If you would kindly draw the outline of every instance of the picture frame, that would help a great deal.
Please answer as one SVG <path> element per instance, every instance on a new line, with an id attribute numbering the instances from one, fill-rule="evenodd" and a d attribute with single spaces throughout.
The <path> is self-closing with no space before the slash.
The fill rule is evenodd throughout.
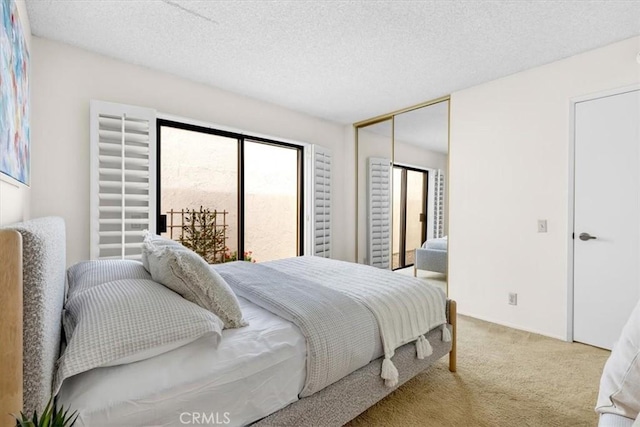
<path id="1" fill-rule="evenodd" d="M 0 179 L 13 184 L 17 183 L 30 186 L 31 153 L 30 138 L 30 121 L 29 52 L 19 14 L 15 0 L 0 0 L 0 104 L 2 108 L 0 112 Z"/>

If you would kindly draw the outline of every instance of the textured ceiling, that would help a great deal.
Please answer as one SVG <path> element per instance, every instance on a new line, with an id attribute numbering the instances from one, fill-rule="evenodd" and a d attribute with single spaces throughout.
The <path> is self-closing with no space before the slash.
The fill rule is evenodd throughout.
<path id="1" fill-rule="evenodd" d="M 445 95 L 455 91 L 640 34 L 640 1 L 254 1 L 137 0 L 123 1 L 26 0 L 33 34 L 67 43 L 106 55 L 167 72 L 337 122 L 350 123 Z"/>

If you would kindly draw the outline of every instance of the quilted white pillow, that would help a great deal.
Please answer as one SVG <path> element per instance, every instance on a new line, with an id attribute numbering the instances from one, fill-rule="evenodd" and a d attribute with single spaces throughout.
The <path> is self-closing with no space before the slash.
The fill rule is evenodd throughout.
<path id="1" fill-rule="evenodd" d="M 70 267 L 67 271 L 67 279 L 68 286 L 67 301 L 73 299 L 76 295 L 101 284 L 118 280 L 127 279 L 141 279 L 152 280 L 151 276 L 141 263 L 133 260 L 120 260 L 100 260 L 82 261 Z M 75 324 L 75 319 L 63 309 L 63 329 L 65 333 L 65 339 L 68 341 L 72 335 Z"/>
<path id="2" fill-rule="evenodd" d="M 632 420 L 637 418 L 640 411 L 640 302 L 634 309 L 622 332 L 620 337 L 605 365 L 601 379 L 596 411 L 602 414 L 611 414 L 620 415 Z"/>
<path id="3" fill-rule="evenodd" d="M 137 279 L 126 279 L 100 284 L 77 294 L 67 302 L 65 308 L 67 316 L 71 316 L 75 327 L 64 352 L 57 363 L 58 367 L 54 384 L 55 395 L 65 378 L 96 368 L 131 363 L 153 357 L 184 345 L 206 335 L 214 335 L 216 346 L 222 336 L 223 322 L 212 313 L 184 299 L 165 287 L 151 280 Z"/>
<path id="4" fill-rule="evenodd" d="M 249 325 L 244 319 L 236 296 L 224 279 L 214 270 L 210 266 L 204 259 L 194 252 L 183 247 L 179 248 L 172 246 L 157 246 L 154 241 L 146 241 L 144 245 L 152 277 L 156 281 L 166 286 L 188 300 L 216 314 L 224 323 L 224 328 L 237 328 Z"/>
<path id="5" fill-rule="evenodd" d="M 140 262 L 131 260 L 119 260 L 100 260 L 82 261 L 70 267 L 67 271 L 67 275 L 69 287 L 67 298 L 69 299 L 78 293 L 86 290 L 100 284 L 123 279 L 144 279 L 151 280 L 151 276 Z"/>

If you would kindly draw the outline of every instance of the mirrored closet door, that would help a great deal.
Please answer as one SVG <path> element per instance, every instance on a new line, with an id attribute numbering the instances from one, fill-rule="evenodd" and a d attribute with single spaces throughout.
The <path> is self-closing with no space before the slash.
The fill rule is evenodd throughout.
<path id="1" fill-rule="evenodd" d="M 447 209 L 446 189 L 447 185 L 449 138 L 449 97 L 426 103 L 355 124 L 357 157 L 357 262 L 396 271 L 400 274 L 414 275 L 441 284 L 446 292 L 446 278 L 448 266 Z"/>

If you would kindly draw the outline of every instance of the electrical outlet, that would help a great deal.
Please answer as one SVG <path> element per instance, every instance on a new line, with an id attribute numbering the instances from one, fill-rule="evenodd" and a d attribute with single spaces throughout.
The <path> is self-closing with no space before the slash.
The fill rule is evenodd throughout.
<path id="1" fill-rule="evenodd" d="M 547 220 L 538 220 L 538 233 L 546 233 L 547 231 Z"/>
<path id="2" fill-rule="evenodd" d="M 517 293 L 509 293 L 509 299 L 508 301 L 510 305 L 517 305 Z"/>

